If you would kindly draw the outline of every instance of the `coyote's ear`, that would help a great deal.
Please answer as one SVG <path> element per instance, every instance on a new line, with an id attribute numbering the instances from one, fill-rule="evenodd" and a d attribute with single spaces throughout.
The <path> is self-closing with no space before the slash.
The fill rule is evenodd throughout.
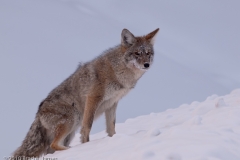
<path id="1" fill-rule="evenodd" d="M 145 36 L 145 39 L 151 43 L 153 45 L 154 45 L 155 39 L 157 34 L 159 30 L 159 28 L 157 28 L 157 29 L 153 31 Z"/>
<path id="2" fill-rule="evenodd" d="M 132 45 L 136 42 L 136 38 L 135 37 L 129 30 L 125 29 L 123 29 L 121 35 L 121 42 L 122 46 L 126 47 L 130 47 Z"/>

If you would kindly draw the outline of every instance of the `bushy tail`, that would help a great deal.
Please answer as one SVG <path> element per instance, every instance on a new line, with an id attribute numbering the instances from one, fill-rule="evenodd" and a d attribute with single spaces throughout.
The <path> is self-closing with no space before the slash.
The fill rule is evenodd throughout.
<path id="1" fill-rule="evenodd" d="M 36 117 L 30 128 L 30 129 L 21 145 L 13 154 L 13 156 L 14 158 L 23 159 L 27 157 L 38 157 L 45 153 L 49 144 L 48 145 L 48 140 L 46 130 L 41 124 L 41 123 L 38 117 Z"/>

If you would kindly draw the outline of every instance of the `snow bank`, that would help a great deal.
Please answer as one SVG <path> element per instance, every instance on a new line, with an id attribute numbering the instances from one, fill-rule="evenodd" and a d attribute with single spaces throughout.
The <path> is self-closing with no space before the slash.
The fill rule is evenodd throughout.
<path id="1" fill-rule="evenodd" d="M 214 95 L 209 97 L 203 102 L 193 102 L 190 104 L 184 104 L 175 109 L 169 109 L 164 112 L 156 113 L 152 113 L 149 115 L 141 116 L 133 119 L 129 119 L 124 123 L 116 124 L 116 134 L 112 137 L 108 137 L 104 131 L 90 136 L 90 142 L 84 144 L 80 144 L 79 139 L 80 135 L 77 134 L 71 145 L 73 147 L 65 151 L 60 151 L 53 154 L 44 156 L 47 157 L 56 157 L 62 160 L 73 160 L 77 159 L 98 160 L 143 160 L 147 159 L 152 160 L 154 159 L 159 160 L 240 160 L 240 88 L 231 92 L 231 94 L 224 96 L 220 96 Z"/>

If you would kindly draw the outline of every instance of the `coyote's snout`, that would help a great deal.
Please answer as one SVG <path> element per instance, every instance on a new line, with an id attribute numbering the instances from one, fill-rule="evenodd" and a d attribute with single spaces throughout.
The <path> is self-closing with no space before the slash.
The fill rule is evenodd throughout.
<path id="1" fill-rule="evenodd" d="M 84 143 L 89 141 L 89 134 L 92 126 L 93 120 L 105 112 L 106 124 L 106 131 L 109 136 L 113 136 L 115 133 L 116 108 L 119 100 L 129 92 L 136 84 L 138 80 L 151 66 L 153 62 L 154 50 L 153 48 L 154 40 L 159 29 L 157 29 L 145 36 L 135 37 L 131 32 L 124 28 L 121 35 L 121 44 L 104 52 L 103 54 L 89 62 L 85 63 L 78 67 L 74 73 L 57 87 L 51 91 L 47 97 L 40 103 L 35 119 L 21 146 L 13 153 L 14 157 L 38 157 L 44 154 L 52 153 L 55 151 L 68 149 L 76 130 L 81 126 L 81 142 Z"/>

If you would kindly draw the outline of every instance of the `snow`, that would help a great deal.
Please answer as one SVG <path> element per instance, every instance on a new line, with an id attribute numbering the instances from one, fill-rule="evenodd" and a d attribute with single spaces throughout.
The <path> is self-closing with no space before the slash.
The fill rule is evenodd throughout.
<path id="1" fill-rule="evenodd" d="M 226 96 L 219 96 L 215 95 L 209 96 L 204 102 L 194 102 L 190 104 L 185 104 L 173 109 L 169 109 L 163 112 L 157 113 L 152 113 L 148 115 L 140 116 L 133 119 L 129 119 L 124 123 L 120 123 L 116 124 L 116 134 L 112 137 L 108 137 L 104 131 L 94 134 L 90 136 L 90 142 L 80 145 L 79 134 L 76 134 L 70 149 L 64 151 L 60 151 L 44 156 L 66 160 L 84 159 L 91 160 L 101 159 L 104 160 L 134 160 L 191 160 L 240 160 L 240 89 L 236 89 Z"/>

